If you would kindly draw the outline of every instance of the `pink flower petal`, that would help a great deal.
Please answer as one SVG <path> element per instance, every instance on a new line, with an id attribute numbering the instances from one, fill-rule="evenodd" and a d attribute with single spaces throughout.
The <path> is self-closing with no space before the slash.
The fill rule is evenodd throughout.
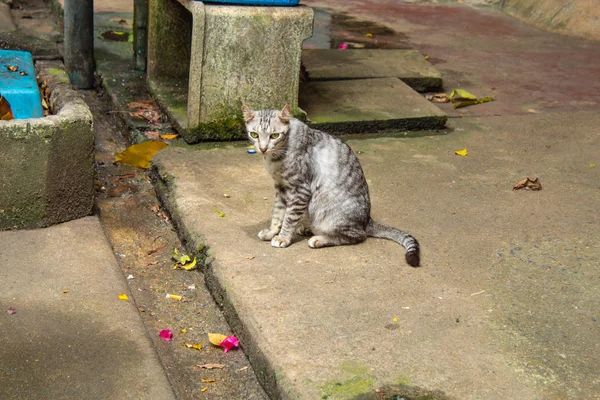
<path id="1" fill-rule="evenodd" d="M 16 314 L 17 312 L 17 310 L 12 307 L 9 306 L 7 311 L 9 315 L 10 314 Z"/>
<path id="2" fill-rule="evenodd" d="M 159 334 L 162 339 L 166 341 L 170 341 L 173 337 L 173 335 L 170 329 L 165 329 L 167 330 L 161 330 Z"/>
<path id="3" fill-rule="evenodd" d="M 348 44 L 346 43 L 342 43 L 339 45 L 339 49 L 341 50 L 345 50 L 348 49 Z"/>
<path id="4" fill-rule="evenodd" d="M 223 348 L 225 353 L 234 348 L 238 348 L 239 347 L 239 343 L 238 339 L 234 336 L 228 336 L 221 342 L 220 347 L 222 347 Z"/>

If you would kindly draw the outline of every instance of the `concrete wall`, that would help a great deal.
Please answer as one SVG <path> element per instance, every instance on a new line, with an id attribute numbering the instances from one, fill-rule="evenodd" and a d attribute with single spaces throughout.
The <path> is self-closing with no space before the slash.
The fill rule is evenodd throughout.
<path id="1" fill-rule="evenodd" d="M 592 40 L 600 41 L 600 0 L 502 0 L 499 5 L 503 11 L 517 18 L 542 29 L 573 36 L 577 36 Z"/>

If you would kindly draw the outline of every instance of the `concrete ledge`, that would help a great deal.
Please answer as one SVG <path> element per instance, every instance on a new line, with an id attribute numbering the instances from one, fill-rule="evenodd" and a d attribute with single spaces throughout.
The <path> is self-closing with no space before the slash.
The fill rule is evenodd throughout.
<path id="1" fill-rule="evenodd" d="M 414 91 L 399 79 L 393 78 L 381 78 L 377 79 L 362 79 L 343 81 L 313 82 L 302 85 L 300 95 L 300 107 L 306 111 L 313 127 L 337 134 L 362 133 L 402 130 L 406 131 L 436 129 L 442 128 L 447 120 L 446 114 Z"/>
<path id="2" fill-rule="evenodd" d="M 92 116 L 87 106 L 71 88 L 67 76 L 60 62 L 38 62 L 36 66 L 40 80 L 46 81 L 51 94 L 49 107 L 52 115 L 42 118 L 5 121 L 0 121 L 0 169 L 2 173 L 0 177 L 0 229 L 20 229 L 42 227 L 83 217 L 91 214 L 94 197 L 94 166 L 93 162 L 94 136 Z"/>
<path id="3" fill-rule="evenodd" d="M 393 77 L 400 79 L 415 90 L 421 92 L 437 91 L 442 89 L 443 83 L 441 74 L 416 50 L 390 50 L 366 49 L 341 51 L 336 49 L 307 49 L 302 51 L 302 61 L 309 75 L 310 81 L 344 80 Z"/>
<path id="4" fill-rule="evenodd" d="M 500 5 L 503 11 L 515 17 L 539 28 L 563 34 L 582 37 L 591 40 L 600 41 L 600 8 L 597 0 L 503 0 Z"/>

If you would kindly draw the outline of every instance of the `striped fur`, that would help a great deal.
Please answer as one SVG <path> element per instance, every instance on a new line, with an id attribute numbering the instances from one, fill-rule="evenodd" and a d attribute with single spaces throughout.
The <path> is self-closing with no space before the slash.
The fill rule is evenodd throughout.
<path id="1" fill-rule="evenodd" d="M 308 242 L 311 248 L 360 243 L 369 237 L 383 238 L 395 241 L 406 248 L 406 262 L 415 268 L 420 262 L 420 249 L 417 240 L 408 233 L 374 222 L 370 216 L 370 200 L 368 186 L 358 159 L 349 146 L 336 137 L 309 127 L 297 119 L 291 118 L 290 108 L 286 105 L 282 111 L 272 110 L 251 111 L 246 105 L 242 107 L 249 137 L 254 146 L 263 156 L 265 166 L 274 180 L 276 195 L 270 227 L 261 231 L 258 235 L 261 240 L 271 241 L 273 247 L 288 247 L 295 234 L 312 235 Z"/>

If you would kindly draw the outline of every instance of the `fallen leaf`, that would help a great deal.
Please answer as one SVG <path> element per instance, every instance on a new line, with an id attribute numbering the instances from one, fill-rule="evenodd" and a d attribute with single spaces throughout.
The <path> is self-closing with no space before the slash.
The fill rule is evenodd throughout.
<path id="1" fill-rule="evenodd" d="M 164 340 L 166 341 L 170 341 L 173 337 L 173 335 L 170 329 L 166 329 L 159 332 L 159 336 Z"/>
<path id="2" fill-rule="evenodd" d="M 208 333 L 208 336 L 209 342 L 216 346 L 220 346 L 223 341 L 227 338 L 227 336 L 220 334 Z"/>
<path id="3" fill-rule="evenodd" d="M 200 351 L 202 348 L 202 344 L 198 343 L 194 344 L 188 343 L 184 343 L 187 348 L 190 348 L 195 349 Z"/>
<path id="4" fill-rule="evenodd" d="M 373 36 L 373 34 L 369 33 L 368 33 L 364 35 L 366 36 L 364 37 L 372 38 Z"/>
<path id="5" fill-rule="evenodd" d="M 119 300 L 128 301 L 128 295 L 123 293 L 124 294 L 120 294 L 118 297 Z"/>
<path id="6" fill-rule="evenodd" d="M 159 140 L 161 135 L 160 136 L 160 132 L 156 131 L 146 131 L 145 133 L 144 131 L 144 136 L 149 139 L 154 140 Z"/>
<path id="7" fill-rule="evenodd" d="M 184 254 L 180 254 L 177 248 L 174 248 L 171 254 L 172 259 L 183 265 L 191 261 L 191 259 L 188 255 Z"/>
<path id="8" fill-rule="evenodd" d="M 132 145 L 124 151 L 118 154 L 115 159 L 115 163 L 124 163 L 136 167 L 148 169 L 150 166 L 150 161 L 157 152 L 169 146 L 166 143 L 158 141 L 145 141 L 147 142 Z"/>
<path id="9" fill-rule="evenodd" d="M 7 70 L 11 72 L 15 72 L 18 71 L 18 66 L 16 65 L 6 65 Z"/>
<path id="10" fill-rule="evenodd" d="M 201 392 L 204 392 L 208 390 L 208 387 L 205 387 L 201 389 Z"/>
<path id="11" fill-rule="evenodd" d="M 170 298 L 176 300 L 181 301 L 183 297 L 179 295 L 172 294 L 168 294 L 167 292 L 166 297 L 166 298 Z"/>
<path id="12" fill-rule="evenodd" d="M 255 258 L 255 256 L 246 256 L 244 257 L 248 260 L 251 260 Z"/>
<path id="13" fill-rule="evenodd" d="M 451 101 L 446 93 L 438 93 L 436 94 L 430 94 L 426 95 L 426 99 L 432 102 L 437 103 L 446 103 Z"/>
<path id="14" fill-rule="evenodd" d="M 486 98 L 481 98 L 474 100 L 467 100 L 454 105 L 453 108 L 456 109 L 472 105 L 480 104 L 494 101 L 494 98 L 490 97 L 484 97 Z"/>
<path id="15" fill-rule="evenodd" d="M 393 322 L 398 322 L 398 318 L 396 317 L 394 317 L 393 320 Z"/>
<path id="16" fill-rule="evenodd" d="M 70 292 L 68 291 L 70 290 L 66 289 L 61 292 L 64 294 L 66 294 Z"/>
<path id="17" fill-rule="evenodd" d="M 463 156 L 467 156 L 468 154 L 468 152 L 466 148 L 465 148 L 461 150 L 456 150 L 455 153 L 456 155 Z"/>
<path id="18" fill-rule="evenodd" d="M 176 134 L 162 134 L 159 136 L 163 139 L 165 139 L 169 140 L 177 138 L 180 135 Z"/>
<path id="19" fill-rule="evenodd" d="M 223 369 L 225 365 L 223 364 L 196 364 L 195 366 L 200 368 L 209 369 Z"/>
<path id="20" fill-rule="evenodd" d="M 220 211 L 215 209 L 214 212 L 215 213 L 220 217 L 221 217 L 221 218 L 225 216 L 225 214 L 221 212 Z"/>
<path id="21" fill-rule="evenodd" d="M 477 97 L 471 93 L 465 90 L 461 89 L 454 89 L 448 97 L 452 100 L 467 100 L 465 99 L 475 100 L 478 98 Z"/>
<path id="22" fill-rule="evenodd" d="M 195 269 L 197 265 L 197 260 L 195 256 L 193 260 L 191 263 L 189 263 L 185 264 L 180 267 L 184 269 L 187 270 L 191 270 Z"/>
<path id="23" fill-rule="evenodd" d="M 249 367 L 247 366 L 245 366 L 243 367 L 239 369 L 238 368 L 238 372 L 244 371 L 248 369 Z M 294 364 L 293 362 L 292 364 Z"/>
<path id="24" fill-rule="evenodd" d="M 201 382 L 206 383 L 212 383 L 216 382 L 216 380 L 211 378 L 201 378 Z"/>
<path id="25" fill-rule="evenodd" d="M 518 190 L 523 189 L 537 191 L 542 190 L 542 186 L 540 181 L 539 183 L 539 178 L 531 179 L 528 176 L 527 178 L 520 181 L 514 185 L 513 190 Z"/>
<path id="26" fill-rule="evenodd" d="M 596 166 L 596 164 L 594 163 L 590 163 L 589 166 L 589 168 L 595 168 Z"/>
<path id="27" fill-rule="evenodd" d="M 7 310 L 7 313 L 11 315 L 17 313 L 17 310 L 10 306 L 9 306 Z"/>
<path id="28" fill-rule="evenodd" d="M 8 101 L 0 94 L 0 120 L 10 120 L 14 119 L 14 115 L 13 115 L 11 107 Z"/>
<path id="29" fill-rule="evenodd" d="M 428 55 L 424 55 L 424 59 L 427 60 L 429 60 L 430 56 Z"/>
<path id="30" fill-rule="evenodd" d="M 151 255 L 163 249 L 166 245 L 161 245 L 163 246 L 160 246 L 154 249 L 148 251 L 147 254 L 147 255 Z"/>

